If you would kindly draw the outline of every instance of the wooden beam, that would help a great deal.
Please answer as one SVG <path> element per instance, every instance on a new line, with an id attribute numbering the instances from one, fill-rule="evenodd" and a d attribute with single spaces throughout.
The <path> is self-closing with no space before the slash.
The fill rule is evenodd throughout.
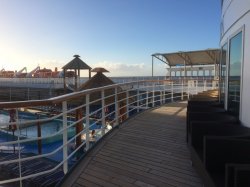
<path id="1" fill-rule="evenodd" d="M 187 65 L 192 65 L 192 62 L 190 58 L 187 54 L 181 53 L 177 53 L 178 56 L 184 60 L 184 61 L 190 63 Z"/>
<path id="2" fill-rule="evenodd" d="M 78 109 L 76 111 L 76 121 L 77 121 L 83 118 L 83 113 L 82 108 Z M 76 126 L 76 134 L 80 133 L 83 129 L 83 122 L 81 121 L 77 123 Z M 81 139 L 81 135 L 80 135 L 76 137 L 76 148 L 77 148 L 81 145 L 82 141 Z"/>
<path id="3" fill-rule="evenodd" d="M 63 73 L 64 85 L 64 92 L 66 95 L 66 69 L 63 69 Z"/>
<path id="4" fill-rule="evenodd" d="M 168 63 L 162 59 L 155 55 L 151 55 L 154 57 L 168 65 Z M 165 56 L 164 57 L 166 60 Z M 162 54 L 161 56 L 163 56 Z"/>
<path id="5" fill-rule="evenodd" d="M 216 60 L 216 56 L 214 51 L 206 51 L 207 55 L 215 62 Z"/>

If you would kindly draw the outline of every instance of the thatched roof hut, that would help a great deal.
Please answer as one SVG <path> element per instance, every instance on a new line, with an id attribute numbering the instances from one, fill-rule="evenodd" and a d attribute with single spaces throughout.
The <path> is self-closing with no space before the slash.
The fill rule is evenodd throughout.
<path id="1" fill-rule="evenodd" d="M 64 66 L 63 65 L 62 69 L 78 69 L 76 70 L 81 69 L 86 69 L 90 70 L 93 69 L 89 66 L 83 61 L 79 58 L 81 56 L 77 55 L 72 56 L 74 57 L 76 57 Z"/>
<path id="2" fill-rule="evenodd" d="M 103 72 L 108 72 L 106 69 L 102 68 L 95 68 L 91 71 L 97 73 L 90 79 L 84 83 L 79 87 L 79 91 L 85 90 L 88 89 L 96 88 L 110 85 L 115 84 L 114 82 L 103 74 Z M 96 92 L 90 95 L 90 101 L 93 101 L 101 98 L 101 92 Z M 105 96 L 112 95 L 116 92 L 115 91 L 114 89 L 107 89 L 109 90 L 105 90 Z M 105 98 L 105 103 L 108 104 L 114 102 L 114 97 L 110 97 L 106 99 Z M 100 101 L 99 101 L 94 104 L 99 105 L 100 105 Z M 121 90 L 119 87 L 119 91 Z"/>
<path id="3" fill-rule="evenodd" d="M 109 85 L 115 84 L 114 82 L 103 74 L 103 72 L 110 72 L 103 68 L 95 68 L 90 72 L 96 72 L 96 73 L 91 79 L 84 83 L 79 87 L 79 90 L 83 90 L 90 89 L 94 88 L 101 87 Z"/>
<path id="4" fill-rule="evenodd" d="M 74 55 L 75 58 L 68 63 L 64 66 L 62 67 L 64 74 L 64 88 L 66 91 L 66 71 L 69 69 L 73 69 L 75 72 L 75 90 L 79 89 L 78 88 L 77 83 L 77 77 L 80 77 L 80 70 L 82 70 L 87 69 L 89 72 L 89 80 L 91 77 L 91 69 L 93 69 L 89 66 L 83 61 L 79 58 L 81 56 L 77 55 Z"/>

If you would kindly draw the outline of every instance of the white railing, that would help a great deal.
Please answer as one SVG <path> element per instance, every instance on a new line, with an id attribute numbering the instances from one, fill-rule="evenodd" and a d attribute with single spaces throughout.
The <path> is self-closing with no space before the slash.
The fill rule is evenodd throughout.
<path id="1" fill-rule="evenodd" d="M 66 174 L 74 161 L 83 155 L 111 129 L 116 127 L 125 120 L 138 113 L 149 108 L 159 106 L 166 103 L 190 98 L 188 96 L 204 91 L 215 88 L 212 82 L 200 81 L 191 81 L 175 83 L 171 81 L 157 80 L 147 80 L 113 85 L 81 91 L 45 100 L 27 101 L 0 103 L 0 107 L 2 109 L 2 115 L 6 117 L 7 121 L 0 120 L 0 170 L 14 173 L 6 177 L 0 183 L 1 184 L 17 182 L 21 185 L 31 178 L 35 179 L 40 176 L 60 170 Z M 28 171 L 25 169 L 27 162 L 31 163 L 36 162 L 43 158 L 47 158 L 54 159 L 58 161 L 53 167 L 44 167 L 45 169 L 40 168 L 36 170 Z M 30 144 L 38 151 L 32 150 L 33 154 L 28 154 Z M 48 149 L 54 142 L 59 142 L 57 146 Z M 10 111 L 10 123 L 8 119 L 9 114 L 5 111 Z M 93 128 L 99 126 L 93 132 Z M 16 169 L 7 167 L 10 165 Z M 26 130 L 26 134 L 21 132 Z M 48 130 L 49 126 L 52 130 Z"/>
<path id="2" fill-rule="evenodd" d="M 3 87 L 10 87 L 10 85 L 13 87 L 21 87 L 40 88 L 51 88 L 49 87 L 58 88 L 63 88 L 64 86 L 64 79 L 62 78 L 51 78 L 53 77 L 47 78 L 2 78 L 1 76 L 0 81 L 0 86 Z M 156 77 L 146 76 L 143 76 L 139 77 L 111 77 L 112 80 L 116 83 L 121 83 L 137 81 L 146 80 L 163 80 L 166 78 L 163 76 Z M 90 78 L 84 77 L 79 78 L 78 76 L 77 81 L 81 84 L 87 81 Z M 74 77 L 70 78 L 67 77 L 66 80 L 66 84 L 70 84 L 75 82 L 75 78 Z"/>

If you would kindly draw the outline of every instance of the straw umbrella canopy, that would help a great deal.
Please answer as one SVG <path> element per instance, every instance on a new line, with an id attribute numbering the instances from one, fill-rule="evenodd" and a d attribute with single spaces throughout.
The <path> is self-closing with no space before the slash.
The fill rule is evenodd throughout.
<path id="1" fill-rule="evenodd" d="M 83 90 L 96 88 L 110 85 L 115 84 L 114 82 L 103 74 L 103 72 L 110 72 L 104 68 L 98 67 L 91 70 L 93 71 L 90 72 L 96 72 L 96 73 L 91 79 L 84 83 L 79 87 L 79 91 Z M 97 92 L 90 95 L 90 100 L 93 101 L 101 98 L 101 92 Z M 112 95 L 116 92 L 115 91 L 114 89 L 107 89 L 109 90 L 105 90 L 105 96 Z M 112 97 L 110 97 L 104 100 L 106 104 L 111 103 L 114 101 L 114 96 Z M 95 105 L 100 105 L 100 100 L 99 102 L 95 103 Z M 121 89 L 119 86 L 118 91 L 121 91 Z"/>
<path id="2" fill-rule="evenodd" d="M 98 67 L 93 69 L 92 72 L 96 72 L 96 74 L 90 79 L 81 85 L 78 89 L 79 91 L 96 88 L 110 85 L 115 84 L 114 82 L 103 74 L 103 72 L 110 72 L 106 70 L 106 69 Z M 99 107 L 102 103 L 101 100 L 99 100 L 102 96 L 101 91 L 97 92 L 95 92 L 90 94 L 90 102 L 95 101 L 97 101 L 91 104 L 93 107 L 94 105 Z M 108 104 L 114 103 L 115 98 L 114 94 L 115 92 L 114 88 L 106 90 L 104 92 L 105 97 L 106 96 L 111 96 L 104 100 L 105 104 L 106 105 L 110 105 Z M 78 133 L 82 131 L 82 127 L 81 123 L 78 123 L 76 127 L 76 133 Z M 84 97 L 77 101 L 71 101 L 74 103 L 85 103 L 85 97 Z M 118 100 L 119 100 L 125 97 L 125 94 L 121 93 L 122 94 L 118 94 Z M 82 111 L 80 109 L 77 113 L 77 119 L 79 119 L 81 118 L 80 113 L 82 113 Z M 81 143 L 81 140 L 79 136 L 77 139 L 77 145 L 78 147 Z M 118 88 L 118 92 L 122 90 L 119 86 Z M 119 102 L 119 105 L 123 105 L 125 103 Z"/>
<path id="3" fill-rule="evenodd" d="M 85 69 L 89 70 L 89 80 L 91 77 L 91 69 L 93 69 L 89 66 L 83 61 L 79 58 L 81 56 L 77 55 L 74 55 L 75 58 L 68 63 L 64 66 L 62 68 L 64 72 L 64 88 L 66 91 L 66 72 L 68 69 L 72 69 L 75 70 L 75 90 L 77 90 L 77 76 L 81 77 L 80 76 L 80 70 L 84 70 Z"/>
<path id="4" fill-rule="evenodd" d="M 84 83 L 79 87 L 79 90 L 83 90 L 90 89 L 94 88 L 101 87 L 109 85 L 115 84 L 114 82 L 103 74 L 103 72 L 109 72 L 109 71 L 103 68 L 97 67 L 99 68 L 95 68 L 90 71 L 92 72 L 96 72 L 96 73 L 91 79 Z"/>

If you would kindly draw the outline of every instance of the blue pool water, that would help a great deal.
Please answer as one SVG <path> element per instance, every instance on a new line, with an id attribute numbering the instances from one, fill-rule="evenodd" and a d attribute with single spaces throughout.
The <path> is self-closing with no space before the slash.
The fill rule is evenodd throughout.
<path id="1" fill-rule="evenodd" d="M 41 131 L 42 137 L 50 135 L 55 133 L 62 129 L 62 120 L 60 119 L 54 119 L 54 120 L 46 122 L 42 124 L 41 125 Z M 61 134 L 56 136 L 42 140 L 42 153 L 48 153 L 53 151 L 57 148 L 62 145 L 62 136 Z M 37 125 L 35 124 L 32 126 L 30 126 L 26 128 L 21 129 L 20 132 L 22 138 L 32 138 L 37 137 Z M 33 153 L 37 154 L 38 150 L 37 141 L 34 141 L 30 142 L 24 143 L 20 145 L 22 148 L 22 152 L 29 153 Z M 4 130 L 0 130 L 0 142 L 6 142 L 10 141 L 17 140 L 17 136 L 18 131 L 15 131 L 15 136 L 12 135 L 12 131 Z M 37 116 L 31 113 L 23 112 L 19 112 L 18 116 L 19 120 L 26 120 L 37 119 Z M 7 112 L 5 111 L 0 111 L 0 124 L 7 123 L 9 122 L 9 116 Z M 50 158 L 57 161 L 61 161 L 62 159 L 62 151 L 60 151 L 55 154 L 47 158 Z M 74 136 L 75 134 L 75 127 L 72 127 L 68 129 L 68 137 L 70 138 Z M 97 124 L 93 124 L 94 122 L 95 121 L 91 121 L 92 126 L 91 126 L 90 130 L 96 129 L 100 129 L 101 125 Z M 72 119 L 68 119 L 68 125 L 72 124 L 74 120 L 73 117 Z M 40 116 L 40 118 L 43 118 L 47 116 L 45 116 Z M 18 146 L 16 145 L 12 145 L 16 147 Z"/>

